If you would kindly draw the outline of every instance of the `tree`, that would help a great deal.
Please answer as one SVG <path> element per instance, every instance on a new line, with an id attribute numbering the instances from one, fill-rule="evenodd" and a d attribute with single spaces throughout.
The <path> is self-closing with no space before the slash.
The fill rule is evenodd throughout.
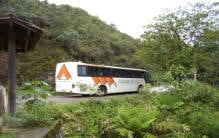
<path id="1" fill-rule="evenodd" d="M 201 61 L 200 67 L 201 71 L 200 70 L 201 79 L 208 79 L 208 82 L 212 83 L 214 85 L 219 82 L 219 37 L 218 39 L 219 34 L 219 30 L 212 30 L 206 29 L 203 36 L 202 35 L 201 41 L 203 46 L 199 49 L 200 53 L 205 54 L 207 58 L 202 60 Z"/>
<path id="2" fill-rule="evenodd" d="M 62 45 L 69 55 L 73 57 L 77 54 L 76 53 L 75 51 L 78 49 L 79 45 L 79 41 L 78 43 L 80 35 L 75 31 L 65 31 L 56 38 L 58 41 L 62 42 Z"/>
<path id="3" fill-rule="evenodd" d="M 165 71 L 169 70 L 172 65 L 180 66 L 186 69 L 187 75 L 191 74 L 191 70 L 194 73 L 202 71 L 201 70 L 203 66 L 206 69 L 213 66 L 213 65 L 208 62 L 212 59 L 211 55 L 209 58 L 209 51 L 203 50 L 203 48 L 208 46 L 202 41 L 205 34 L 207 30 L 212 30 L 215 19 L 215 10 L 213 10 L 213 5 L 210 5 L 198 3 L 194 5 L 189 4 L 184 7 L 180 7 L 179 10 L 173 12 L 168 10 L 165 14 L 158 16 L 160 17 L 155 18 L 155 23 L 145 26 L 145 33 L 142 35 L 143 45 L 140 50 L 138 50 L 136 54 L 136 58 L 138 61 L 142 61 L 145 67 L 157 71 Z M 202 65 L 208 63 L 211 65 L 204 66 Z"/>

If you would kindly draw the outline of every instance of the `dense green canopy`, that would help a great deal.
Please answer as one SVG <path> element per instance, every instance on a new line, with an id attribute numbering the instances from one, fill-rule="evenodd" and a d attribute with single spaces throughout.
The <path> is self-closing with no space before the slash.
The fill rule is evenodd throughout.
<path id="1" fill-rule="evenodd" d="M 217 4 L 202 4 L 198 3 L 194 5 L 189 5 L 180 8 L 175 11 L 168 11 L 156 18 L 154 23 L 146 26 L 145 28 L 145 32 L 142 36 L 143 42 L 142 47 L 137 51 L 136 58 L 138 61 L 143 63 L 142 66 L 147 68 L 155 72 L 170 71 L 176 79 L 189 78 L 193 78 L 194 73 L 194 79 L 198 78 L 198 79 L 214 83 L 219 81 L 219 71 L 218 73 L 219 65 L 219 60 L 218 56 L 219 48 L 219 31 L 217 27 L 217 22 L 218 11 L 214 10 Z"/>
<path id="2" fill-rule="evenodd" d="M 44 71 L 53 75 L 56 63 L 59 62 L 68 60 L 75 61 L 80 61 L 84 62 L 105 64 L 123 66 L 132 66 L 132 57 L 133 57 L 138 44 L 136 40 L 126 34 L 119 32 L 114 25 L 109 25 L 102 21 L 97 17 L 89 15 L 87 12 L 79 8 L 75 8 L 67 5 L 62 5 L 58 6 L 53 4 L 49 4 L 47 1 L 31 0 L 0 0 L 0 15 L 11 13 L 15 14 L 22 19 L 33 23 L 42 28 L 44 32 L 38 46 L 34 52 L 29 54 L 21 54 L 19 57 L 19 70 L 18 74 L 20 78 L 27 79 L 35 79 L 40 76 L 45 76 Z"/>

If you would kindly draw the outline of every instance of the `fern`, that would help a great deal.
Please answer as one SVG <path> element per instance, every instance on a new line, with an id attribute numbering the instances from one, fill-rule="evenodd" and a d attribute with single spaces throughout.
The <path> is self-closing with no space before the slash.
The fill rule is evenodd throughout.
<path id="1" fill-rule="evenodd" d="M 190 128 L 189 126 L 185 124 L 181 124 L 171 119 L 166 119 L 166 120 L 158 122 L 156 122 L 152 123 L 151 128 L 151 133 L 155 134 L 159 134 L 160 136 L 165 135 L 183 135 L 192 130 Z"/>
<path id="2" fill-rule="evenodd" d="M 183 105 L 184 104 L 180 98 L 179 98 L 175 95 L 171 95 L 171 93 L 161 93 L 163 94 L 158 94 L 155 99 L 155 103 L 159 106 L 157 107 L 161 109 L 166 109 L 170 111 L 173 110 L 177 109 Z"/>
<path id="3" fill-rule="evenodd" d="M 135 136 L 139 136 L 143 137 L 143 136 L 146 132 L 144 131 L 148 129 L 152 122 L 153 122 L 156 120 L 157 112 L 154 110 L 148 111 L 144 108 L 140 107 L 122 107 L 118 110 L 118 114 L 115 118 L 116 130 L 117 131 L 123 136 L 128 136 L 130 137 Z"/>

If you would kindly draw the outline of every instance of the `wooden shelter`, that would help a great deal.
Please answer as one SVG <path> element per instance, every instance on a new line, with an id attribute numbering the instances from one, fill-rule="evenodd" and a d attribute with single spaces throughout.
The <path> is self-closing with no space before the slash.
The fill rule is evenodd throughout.
<path id="1" fill-rule="evenodd" d="M 31 23 L 25 21 L 18 18 L 14 15 L 13 14 L 10 14 L 0 17 L 0 51 L 7 51 L 8 53 L 8 89 L 9 93 L 8 97 L 9 107 L 9 115 L 14 116 L 16 108 L 16 103 L 15 105 L 16 99 L 15 89 L 16 87 L 16 52 L 25 52 L 33 50 L 35 47 L 37 42 L 41 36 L 43 31 L 38 27 Z"/>

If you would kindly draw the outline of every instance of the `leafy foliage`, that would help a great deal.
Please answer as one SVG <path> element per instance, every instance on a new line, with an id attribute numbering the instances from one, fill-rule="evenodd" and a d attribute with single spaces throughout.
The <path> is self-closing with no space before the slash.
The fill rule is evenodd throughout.
<path id="1" fill-rule="evenodd" d="M 68 55 L 66 53 L 63 49 L 58 46 L 60 45 L 56 42 L 52 42 L 48 40 L 41 40 L 35 50 L 27 53 L 18 53 L 18 63 L 17 72 L 18 84 L 20 84 L 20 82 L 24 82 L 30 80 L 30 81 L 35 80 L 47 80 L 50 84 L 54 84 L 53 79 L 55 68 L 56 63 L 69 59 Z"/>
<path id="2" fill-rule="evenodd" d="M 159 121 L 152 124 L 151 129 L 151 133 L 162 135 L 166 137 L 187 137 L 190 132 L 191 131 L 190 126 L 186 125 L 187 124 L 182 124 L 176 121 L 176 120 L 171 119 L 167 119 L 165 120 Z"/>
<path id="3" fill-rule="evenodd" d="M 152 138 L 161 137 L 218 137 L 219 120 L 218 103 L 219 103 L 218 92 L 217 90 L 210 86 L 202 83 L 187 81 L 178 83 L 175 88 L 168 92 L 164 93 L 150 93 L 151 85 L 144 86 L 139 95 L 132 96 L 121 98 L 116 98 L 104 101 L 94 100 L 92 98 L 88 101 L 79 103 L 59 104 L 47 104 L 39 100 L 28 101 L 23 108 L 16 115 L 16 120 L 10 120 L 19 126 L 43 126 L 51 124 L 52 121 L 59 119 L 63 120 L 63 133 L 65 137 L 94 137 L 107 138 L 116 137 L 120 138 L 129 137 L 154 137 Z"/>
<path id="4" fill-rule="evenodd" d="M 45 101 L 37 100 L 29 100 L 22 106 L 19 105 L 18 109 L 16 113 L 15 117 L 11 117 L 6 114 L 5 113 L 4 120 L 4 125 L 10 127 L 14 128 L 33 127 L 43 127 L 51 125 L 54 121 L 54 114 L 55 112 L 50 104 L 46 104 L 46 102 Z"/>
<path id="5" fill-rule="evenodd" d="M 0 3 L 1 8 L 0 11 L 0 15 L 3 15 L 7 13 L 11 13 L 15 14 L 22 19 L 34 23 L 43 29 L 43 35 L 35 51 L 30 53 L 21 54 L 17 55 L 20 61 L 18 64 L 19 72 L 19 79 L 23 80 L 35 80 L 41 77 L 45 77 L 45 79 L 50 76 L 54 77 L 54 71 L 56 63 L 63 61 L 70 60 L 81 61 L 91 63 L 105 64 L 125 66 L 129 66 L 133 65 L 132 60 L 126 60 L 128 59 L 132 59 L 138 45 L 138 41 L 127 35 L 118 31 L 114 26 L 109 25 L 102 21 L 97 16 L 92 16 L 82 9 L 65 5 L 59 5 L 50 4 L 46 1 L 32 0 L 7 0 L 9 1 L 1 0 Z"/>
<path id="6" fill-rule="evenodd" d="M 40 100 L 33 100 L 25 103 L 24 110 L 25 113 L 24 113 L 22 118 L 24 119 L 23 126 L 28 127 L 43 126 L 47 126 L 52 124 L 54 120 L 53 113 L 52 109 L 51 108 L 48 104 L 47 106 L 46 103 Z"/>
<path id="7" fill-rule="evenodd" d="M 156 116 L 157 112 L 155 111 L 147 111 L 146 109 L 138 107 L 123 107 L 118 109 L 118 114 L 115 118 L 115 125 L 116 129 L 122 136 L 131 137 L 143 137 L 145 134 L 145 132 L 151 124 L 153 122 L 156 120 Z"/>
<path id="8" fill-rule="evenodd" d="M 138 96 L 116 99 L 112 99 L 108 101 L 99 101 L 91 100 L 87 102 L 83 102 L 78 104 L 57 105 L 55 108 L 58 113 L 57 118 L 61 117 L 64 121 L 63 130 L 65 136 L 78 137 L 102 137 L 106 138 L 115 137 L 184 137 L 201 137 L 205 136 L 214 137 L 218 137 L 218 112 L 217 106 L 218 98 L 214 98 L 218 93 L 215 89 L 208 85 L 197 82 L 181 82 L 175 86 L 178 86 L 166 93 L 150 93 L 150 85 L 144 86 Z"/>
<path id="9" fill-rule="evenodd" d="M 163 93 L 159 94 L 157 94 L 154 100 L 157 105 L 157 107 L 161 109 L 162 110 L 174 111 L 175 110 L 179 108 L 184 104 L 181 98 L 180 98 L 175 95 L 174 95 Z"/>
<path id="10" fill-rule="evenodd" d="M 5 132 L 1 134 L 0 137 L 1 138 L 11 138 L 15 137 L 16 131 L 12 129 L 13 130 L 10 129 L 5 131 L 3 131 Z"/>
<path id="11" fill-rule="evenodd" d="M 187 102 L 200 102 L 204 104 L 210 104 L 214 102 L 214 98 L 216 93 L 216 90 L 210 86 L 206 84 L 202 84 L 194 81 L 186 81 L 180 85 L 178 89 L 180 97 L 181 96 L 182 96 L 184 101 Z"/>
<path id="12" fill-rule="evenodd" d="M 215 4 L 204 4 L 198 3 L 194 5 L 188 4 L 187 6 L 181 7 L 174 11 L 169 11 L 165 12 L 161 15 L 154 19 L 155 23 L 145 26 L 145 31 L 142 36 L 143 42 L 141 48 L 137 50 L 135 58 L 138 62 L 142 62 L 142 66 L 157 73 L 163 72 L 170 71 L 175 79 L 180 80 L 184 78 L 192 78 L 194 74 L 194 79 L 198 78 L 199 80 L 215 84 L 217 81 L 218 75 L 218 62 L 217 64 L 218 54 L 218 30 L 215 26 L 215 22 L 218 14 L 215 9 Z"/>
<path id="13" fill-rule="evenodd" d="M 46 99 L 48 96 L 51 90 L 51 88 L 48 83 L 47 83 L 43 81 L 33 81 L 29 82 L 23 82 L 21 86 L 19 88 L 18 86 L 18 91 L 25 96 L 26 94 L 28 98 L 28 95 L 33 95 L 35 100 L 39 98 L 39 97 L 43 99 Z"/>

